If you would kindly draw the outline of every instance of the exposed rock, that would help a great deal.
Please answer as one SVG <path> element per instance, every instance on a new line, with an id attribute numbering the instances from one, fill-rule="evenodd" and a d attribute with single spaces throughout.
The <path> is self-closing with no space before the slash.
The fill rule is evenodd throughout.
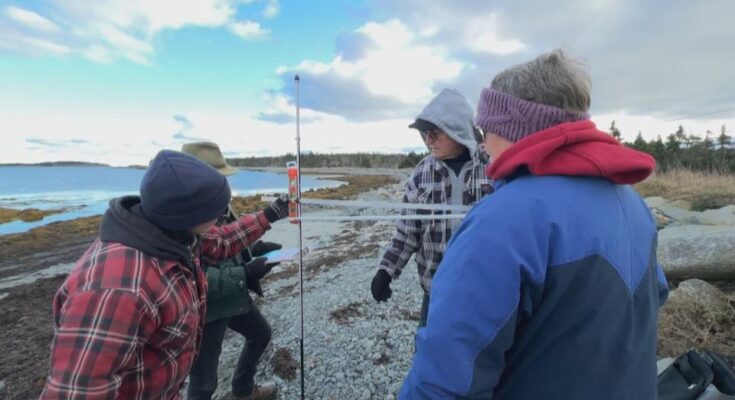
<path id="1" fill-rule="evenodd" d="M 713 280 L 722 279 L 735 279 L 735 226 L 718 226 L 689 225 L 685 226 L 671 226 L 659 231 L 658 259 L 662 266 L 666 275 L 670 279 L 677 279 L 696 278 Z"/>
<path id="2" fill-rule="evenodd" d="M 660 222 L 673 223 L 680 225 L 735 225 L 735 205 L 730 205 L 717 209 L 702 211 L 691 211 L 691 203 L 683 200 L 669 201 L 660 197 L 649 197 L 644 200 L 652 210 L 657 220 L 657 225 Z M 668 221 L 665 220 L 659 221 L 659 216 L 667 217 Z"/>
<path id="3" fill-rule="evenodd" d="M 654 217 L 655 223 L 656 221 L 657 230 L 660 230 L 672 223 L 673 220 L 668 216 L 658 209 L 656 208 L 651 208 L 652 213 Z"/>
<path id="4" fill-rule="evenodd" d="M 644 200 L 649 207 L 654 208 L 658 207 L 661 205 L 668 204 L 667 200 L 662 197 L 656 196 L 652 196 L 654 197 L 648 197 L 644 199 Z"/>
<path id="5" fill-rule="evenodd" d="M 657 206 L 656 208 L 671 218 L 675 220 L 679 224 L 692 224 L 696 225 L 700 224 L 698 217 L 700 212 L 686 210 L 673 206 L 669 203 L 665 203 Z"/>
<path id="6" fill-rule="evenodd" d="M 671 206 L 679 208 L 685 210 L 691 210 L 692 206 L 691 202 L 686 200 L 675 200 L 671 202 Z"/>
<path id="7" fill-rule="evenodd" d="M 708 210 L 701 212 L 698 218 L 701 224 L 710 225 L 735 225 L 735 205 L 730 205 L 728 206 L 714 210 Z"/>
<path id="8" fill-rule="evenodd" d="M 732 306 L 727 296 L 715 286 L 705 281 L 697 279 L 690 279 L 680 283 L 677 289 L 670 292 L 670 299 L 674 297 L 674 301 L 680 301 L 675 297 L 682 297 L 681 301 L 689 301 L 696 302 L 715 312 L 726 312 L 732 308 Z"/>

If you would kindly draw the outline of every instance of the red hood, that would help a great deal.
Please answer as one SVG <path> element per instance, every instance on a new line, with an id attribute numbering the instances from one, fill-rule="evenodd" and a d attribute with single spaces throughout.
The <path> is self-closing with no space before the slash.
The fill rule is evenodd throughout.
<path id="1" fill-rule="evenodd" d="M 520 166 L 526 166 L 531 174 L 540 176 L 547 175 L 585 176 L 604 177 L 618 184 L 630 184 L 640 182 L 650 175 L 655 167 L 655 159 L 648 154 L 625 147 L 609 134 L 599 131 L 593 122 L 586 120 L 561 124 L 530 135 L 514 144 L 502 153 L 486 170 L 488 176 L 493 179 L 501 179 L 513 174 Z"/>

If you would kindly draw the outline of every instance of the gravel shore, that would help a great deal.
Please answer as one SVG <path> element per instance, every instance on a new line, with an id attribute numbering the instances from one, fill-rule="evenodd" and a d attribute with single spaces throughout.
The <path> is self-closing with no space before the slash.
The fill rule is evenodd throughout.
<path id="1" fill-rule="evenodd" d="M 404 274 L 392 284 L 393 295 L 387 303 L 377 303 L 371 297 L 369 286 L 384 247 L 388 244 L 394 229 L 393 221 L 304 223 L 304 244 L 319 243 L 322 247 L 311 252 L 304 260 L 304 321 L 305 399 L 394 399 L 409 368 L 414 349 L 413 336 L 417 327 L 422 294 L 413 262 L 408 264 Z M 297 264 L 278 265 L 266 280 L 265 297 L 256 301 L 273 328 L 273 338 L 260 364 L 257 381 L 275 380 L 279 388 L 279 399 L 300 399 L 299 355 L 300 319 L 299 279 Z M 230 390 L 230 379 L 244 340 L 238 335 L 228 331 L 220 360 L 220 381 L 216 398 L 225 400 Z M 283 243 L 285 247 L 297 246 L 297 226 L 279 221 L 264 239 Z M 359 200 L 400 201 L 403 184 L 361 194 Z M 305 215 L 354 215 L 383 214 L 395 212 L 383 210 L 305 209 Z"/>

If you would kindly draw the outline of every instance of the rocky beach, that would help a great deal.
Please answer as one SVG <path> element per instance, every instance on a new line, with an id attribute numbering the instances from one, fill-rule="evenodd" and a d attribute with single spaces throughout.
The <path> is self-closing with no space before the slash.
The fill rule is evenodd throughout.
<path id="1" fill-rule="evenodd" d="M 422 296 L 413 262 L 408 264 L 402 276 L 392 284 L 393 296 L 387 303 L 376 303 L 371 297 L 369 286 L 383 248 L 388 244 L 394 229 L 394 221 L 331 221 L 303 223 L 303 240 L 311 249 L 304 259 L 304 347 L 306 399 L 394 399 L 411 361 Z M 731 356 L 735 354 L 735 311 L 732 294 L 735 273 L 735 205 L 704 211 L 693 211 L 684 203 L 651 196 L 645 200 L 656 216 L 659 227 L 659 258 L 673 285 L 678 285 L 662 310 L 659 333 L 659 356 L 673 356 L 692 347 L 707 347 Z M 54 224 L 25 233 L 0 236 L 0 318 L 4 334 L 0 344 L 0 399 L 27 399 L 37 397 L 43 386 L 48 366 L 48 348 L 52 337 L 51 300 L 66 273 L 96 234 L 99 216 Z M 300 305 L 298 264 L 290 262 L 278 265 L 264 280 L 265 297 L 255 300 L 273 328 L 273 338 L 260 364 L 257 380 L 275 380 L 279 388 L 279 399 L 298 399 L 300 394 Z M 308 193 L 304 197 L 385 201 L 400 201 L 404 182 L 411 170 L 343 169 L 309 171 L 323 176 L 346 175 L 347 186 Z M 219 387 L 215 398 L 227 399 L 229 384 L 242 342 L 238 335 L 228 331 L 220 360 Z M 264 236 L 264 240 L 282 243 L 285 248 L 298 246 L 297 225 L 281 220 Z M 396 211 L 373 209 L 353 209 L 304 206 L 304 216 L 385 215 Z M 235 200 L 236 209 L 242 213 L 263 206 L 251 199 Z"/>

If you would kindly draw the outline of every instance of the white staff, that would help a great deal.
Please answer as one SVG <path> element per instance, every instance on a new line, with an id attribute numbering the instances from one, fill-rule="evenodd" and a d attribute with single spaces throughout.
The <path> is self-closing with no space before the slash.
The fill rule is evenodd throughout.
<path id="1" fill-rule="evenodd" d="M 300 298 L 300 357 L 301 399 L 304 400 L 305 390 L 304 355 L 304 310 L 303 287 L 303 259 L 302 226 L 302 222 L 299 218 L 298 223 L 299 255 L 299 278 L 300 288 L 299 292 Z M 297 162 L 298 179 L 297 186 L 297 215 L 301 217 L 301 181 L 300 158 L 300 80 L 299 75 L 295 75 L 296 99 L 296 126 Z"/>

